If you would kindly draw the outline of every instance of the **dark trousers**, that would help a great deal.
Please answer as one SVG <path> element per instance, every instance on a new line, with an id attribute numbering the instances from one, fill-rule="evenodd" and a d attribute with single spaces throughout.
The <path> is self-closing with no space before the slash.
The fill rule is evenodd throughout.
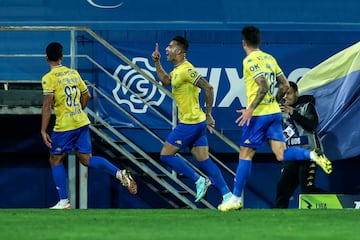
<path id="1" fill-rule="evenodd" d="M 283 163 L 283 168 L 277 184 L 276 202 L 275 207 L 278 208 L 288 208 L 290 198 L 294 193 L 297 187 L 300 186 L 301 193 L 322 193 L 325 191 L 316 187 L 315 184 L 316 169 L 317 167 L 316 163 L 309 161 L 288 161 Z"/>

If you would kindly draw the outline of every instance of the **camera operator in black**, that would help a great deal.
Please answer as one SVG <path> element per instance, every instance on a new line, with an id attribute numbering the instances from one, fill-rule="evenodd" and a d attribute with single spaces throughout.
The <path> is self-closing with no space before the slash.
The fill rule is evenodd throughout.
<path id="1" fill-rule="evenodd" d="M 315 108 L 315 98 L 311 95 L 307 95 L 299 96 L 297 84 L 293 82 L 290 82 L 290 87 L 283 99 L 279 100 L 281 110 L 283 114 L 283 127 L 284 135 L 286 140 L 287 146 L 296 146 L 308 149 L 322 149 L 321 143 L 316 131 L 319 121 L 317 112 Z M 299 184 L 301 193 L 320 193 L 325 191 L 315 186 L 315 179 L 317 164 L 312 161 L 288 161 L 283 163 L 283 168 L 277 184 L 276 203 L 276 208 L 288 208 L 290 198 L 295 191 Z"/>

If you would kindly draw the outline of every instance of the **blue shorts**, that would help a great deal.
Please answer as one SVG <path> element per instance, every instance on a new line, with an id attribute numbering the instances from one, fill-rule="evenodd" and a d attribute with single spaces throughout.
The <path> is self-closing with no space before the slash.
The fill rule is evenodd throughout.
<path id="1" fill-rule="evenodd" d="M 191 148 L 194 146 L 208 146 L 208 142 L 206 134 L 207 132 L 207 125 L 206 120 L 202 122 L 197 124 L 187 124 L 179 123 L 171 132 L 168 137 L 166 141 L 172 145 L 177 147 L 180 148 L 190 147 Z"/>
<path id="2" fill-rule="evenodd" d="M 245 147 L 256 149 L 262 145 L 264 141 L 270 140 L 275 140 L 285 142 L 285 139 L 283 135 L 282 122 L 282 117 L 281 113 L 277 113 L 268 115 L 260 116 L 252 116 L 249 126 L 244 125 L 242 129 L 242 135 L 240 143 L 240 146 Z"/>
<path id="3" fill-rule="evenodd" d="M 92 145 L 91 144 L 89 126 L 87 125 L 78 129 L 62 132 L 57 132 L 53 131 L 51 135 L 52 145 L 50 152 L 55 155 L 60 155 L 65 152 L 65 153 L 69 153 L 73 149 L 81 153 L 87 154 L 91 153 L 92 149 Z"/>

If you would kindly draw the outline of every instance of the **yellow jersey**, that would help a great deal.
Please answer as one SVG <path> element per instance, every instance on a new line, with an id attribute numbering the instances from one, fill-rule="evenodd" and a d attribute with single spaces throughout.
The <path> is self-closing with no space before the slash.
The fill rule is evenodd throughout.
<path id="1" fill-rule="evenodd" d="M 200 106 L 199 99 L 200 88 L 194 85 L 201 77 L 201 76 L 190 62 L 186 61 L 177 66 L 171 71 L 170 76 L 171 80 L 172 92 L 178 107 L 178 116 L 179 122 L 187 124 L 193 124 L 202 122 L 206 120 L 206 116 Z"/>
<path id="2" fill-rule="evenodd" d="M 53 130 L 59 132 L 77 129 L 90 123 L 89 119 L 81 106 L 80 99 L 82 94 L 88 91 L 87 87 L 78 72 L 65 66 L 59 66 L 51 69 L 48 73 L 43 76 L 42 81 L 43 94 L 46 95 L 53 94 L 54 102 L 54 106 L 53 106 L 56 118 L 55 125 Z"/>
<path id="3" fill-rule="evenodd" d="M 259 87 L 255 80 L 258 77 L 262 75 L 266 79 L 269 89 L 265 96 L 258 106 L 254 109 L 253 116 L 258 116 L 271 114 L 281 112 L 280 108 L 276 100 L 275 92 L 276 78 L 283 74 L 283 73 L 277 62 L 274 57 L 260 50 L 257 50 L 252 52 L 244 58 L 243 63 L 243 74 L 246 88 L 247 102 L 247 106 L 248 108 L 253 101 L 258 91 Z"/>

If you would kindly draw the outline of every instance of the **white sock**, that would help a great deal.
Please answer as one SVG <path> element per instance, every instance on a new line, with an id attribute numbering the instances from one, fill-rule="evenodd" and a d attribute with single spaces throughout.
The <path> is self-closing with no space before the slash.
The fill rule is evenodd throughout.
<path id="1" fill-rule="evenodd" d="M 232 195 L 230 199 L 230 201 L 234 202 L 235 203 L 240 202 L 241 201 L 241 197 L 238 197 L 234 195 Z"/>
<path id="2" fill-rule="evenodd" d="M 310 153 L 310 158 L 313 162 L 315 158 L 314 154 L 316 154 L 314 153 L 316 152 L 312 151 Z"/>
<path id="3" fill-rule="evenodd" d="M 116 173 L 116 177 L 117 179 L 121 179 L 121 172 L 119 169 Z"/>
<path id="4" fill-rule="evenodd" d="M 232 196 L 232 193 L 230 192 L 228 193 L 224 195 L 223 194 L 223 199 L 225 199 L 229 197 L 227 196 Z"/>
<path id="5" fill-rule="evenodd" d="M 194 183 L 196 184 L 204 177 L 200 176 L 199 179 Z"/>

